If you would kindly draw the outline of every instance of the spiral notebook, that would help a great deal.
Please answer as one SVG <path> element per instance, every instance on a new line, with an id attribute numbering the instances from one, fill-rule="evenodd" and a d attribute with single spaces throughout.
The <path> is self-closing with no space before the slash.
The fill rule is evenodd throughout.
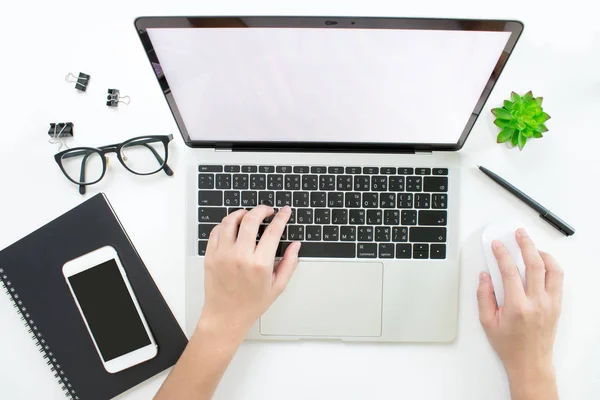
<path id="1" fill-rule="evenodd" d="M 110 399 L 171 366 L 176 362 L 187 344 L 187 339 L 167 305 L 126 233 L 104 194 L 98 194 L 51 222 L 0 252 L 0 281 L 28 329 L 33 341 L 45 359 L 69 399 Z M 114 374 L 108 373 L 104 368 L 63 276 L 62 269 L 63 263 L 109 244 L 117 250 L 134 292 L 158 346 L 158 355 L 151 360 Z"/>

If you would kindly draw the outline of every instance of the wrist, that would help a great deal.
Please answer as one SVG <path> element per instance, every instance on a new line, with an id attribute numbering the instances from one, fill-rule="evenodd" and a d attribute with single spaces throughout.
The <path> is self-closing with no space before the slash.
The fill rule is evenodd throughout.
<path id="1" fill-rule="evenodd" d="M 248 332 L 248 330 L 245 326 L 239 325 L 228 319 L 215 316 L 207 312 L 203 312 L 198 322 L 194 335 L 199 335 L 205 337 L 209 337 L 220 342 L 225 346 L 232 346 L 236 348 L 242 343 Z"/>
<path id="2" fill-rule="evenodd" d="M 536 394 L 545 393 L 549 391 L 556 392 L 556 377 L 554 368 L 551 362 L 530 366 L 525 366 L 518 368 L 507 368 L 506 370 L 513 398 L 528 398 L 535 399 Z M 515 395 L 520 393 L 520 397 Z"/>

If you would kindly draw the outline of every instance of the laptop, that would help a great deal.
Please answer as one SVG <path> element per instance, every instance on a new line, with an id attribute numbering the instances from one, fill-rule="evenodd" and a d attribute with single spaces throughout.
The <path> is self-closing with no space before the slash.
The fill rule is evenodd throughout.
<path id="1" fill-rule="evenodd" d="M 186 330 L 192 334 L 203 306 L 204 255 L 210 230 L 232 211 L 268 203 L 276 209 L 289 205 L 294 212 L 281 239 L 279 257 L 292 241 L 302 241 L 299 265 L 286 290 L 252 328 L 247 339 L 263 340 L 336 339 L 347 341 L 424 342 L 449 342 L 456 337 L 459 277 L 460 151 L 481 112 L 524 27 L 517 21 L 340 17 L 141 17 L 134 22 L 154 72 L 187 147 L 193 148 L 193 163 L 188 167 L 186 186 Z"/>

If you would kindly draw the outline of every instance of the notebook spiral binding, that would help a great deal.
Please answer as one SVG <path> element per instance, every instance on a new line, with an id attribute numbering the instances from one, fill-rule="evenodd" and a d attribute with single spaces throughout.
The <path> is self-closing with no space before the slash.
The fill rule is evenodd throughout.
<path id="1" fill-rule="evenodd" d="M 13 304 L 13 306 L 21 315 L 21 319 L 31 335 L 31 339 L 35 342 L 36 346 L 47 362 L 47 364 L 68 399 L 75 400 L 80 399 L 72 385 L 68 379 L 43 336 L 39 331 L 32 316 L 27 312 L 27 308 L 19 298 L 17 291 L 2 268 L 0 268 L 0 285 L 6 292 Z"/>

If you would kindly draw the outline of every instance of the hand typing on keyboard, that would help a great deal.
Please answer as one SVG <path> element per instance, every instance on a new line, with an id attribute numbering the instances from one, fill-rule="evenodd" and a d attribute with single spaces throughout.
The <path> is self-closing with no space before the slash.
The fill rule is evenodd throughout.
<path id="1" fill-rule="evenodd" d="M 561 308 L 563 273 L 557 262 L 547 253 L 539 252 L 531 239 L 523 229 L 519 229 L 516 234 L 517 241 L 521 249 L 526 266 L 527 284 L 524 289 L 517 267 L 505 247 L 498 240 L 493 243 L 493 252 L 499 263 L 505 292 L 505 306 L 498 309 L 489 273 L 481 272 L 478 293 L 479 312 L 481 322 L 492 346 L 502 360 L 509 379 L 512 400 L 558 400 L 552 356 L 556 330 Z"/>

